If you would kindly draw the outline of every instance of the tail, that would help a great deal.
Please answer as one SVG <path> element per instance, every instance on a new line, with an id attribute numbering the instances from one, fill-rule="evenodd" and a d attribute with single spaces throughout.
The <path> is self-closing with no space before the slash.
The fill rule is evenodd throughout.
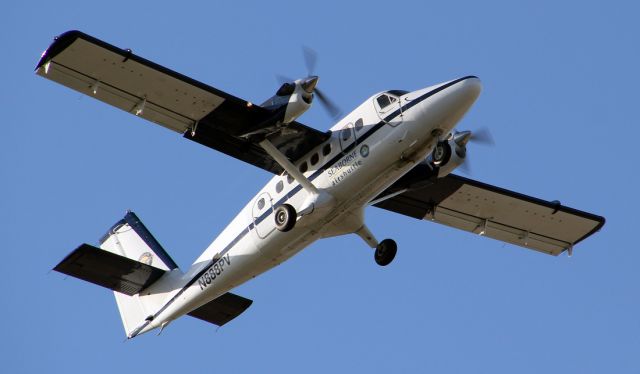
<path id="1" fill-rule="evenodd" d="M 64 259 L 54 270 L 106 287 L 114 291 L 116 301 L 127 336 L 131 334 L 133 330 L 144 322 L 146 318 L 157 311 L 166 297 L 166 293 L 150 293 L 145 291 L 162 277 L 175 271 L 180 273 L 177 265 L 133 212 L 127 212 L 124 218 L 113 225 L 100 241 L 100 249 L 87 244 L 82 245 Z"/>
<path id="2" fill-rule="evenodd" d="M 177 265 L 139 219 L 135 213 L 128 211 L 124 218 L 115 224 L 100 241 L 100 248 L 113 253 L 150 266 L 166 271 L 178 269 Z M 163 296 L 145 295 L 139 293 L 129 295 L 114 291 L 116 301 L 125 331 L 127 336 L 149 316 L 156 312 L 164 298 Z"/>

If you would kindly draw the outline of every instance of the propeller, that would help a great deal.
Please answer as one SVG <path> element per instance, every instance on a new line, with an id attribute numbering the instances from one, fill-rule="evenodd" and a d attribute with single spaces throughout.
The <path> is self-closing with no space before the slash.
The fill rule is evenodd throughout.
<path id="1" fill-rule="evenodd" d="M 318 60 L 317 52 L 309 47 L 305 46 L 302 47 L 303 56 L 307 70 L 308 75 L 310 76 L 314 75 L 316 64 L 317 66 L 317 58 Z"/>
<path id="2" fill-rule="evenodd" d="M 490 131 L 487 127 L 482 127 L 475 131 L 457 131 L 453 134 L 453 138 L 456 143 L 457 144 L 462 147 L 465 147 L 468 142 L 472 142 L 477 144 L 489 146 L 494 146 L 495 142 L 493 137 Z"/>
<path id="3" fill-rule="evenodd" d="M 471 141 L 481 145 L 491 146 L 495 146 L 495 142 L 491 132 L 488 127 L 484 126 L 479 129 L 473 132 L 471 136 Z"/>
<path id="4" fill-rule="evenodd" d="M 453 135 L 454 142 L 463 149 L 466 155 L 466 147 L 467 143 L 472 142 L 480 145 L 491 146 L 495 146 L 495 142 L 490 130 L 486 127 L 482 127 L 475 131 L 465 131 L 455 132 Z M 472 175 L 472 170 L 471 163 L 468 157 L 465 157 L 463 162 L 458 167 L 461 171 L 468 175 Z"/>
<path id="5" fill-rule="evenodd" d="M 302 49 L 303 57 L 307 70 L 307 77 L 298 81 L 302 88 L 309 93 L 315 94 L 323 108 L 324 108 L 332 119 L 338 119 L 341 115 L 342 111 L 326 94 L 317 87 L 317 85 L 319 78 L 314 72 L 317 64 L 318 54 L 312 49 L 303 45 Z M 282 85 L 295 83 L 296 81 L 285 76 L 276 74 L 277 81 Z"/>

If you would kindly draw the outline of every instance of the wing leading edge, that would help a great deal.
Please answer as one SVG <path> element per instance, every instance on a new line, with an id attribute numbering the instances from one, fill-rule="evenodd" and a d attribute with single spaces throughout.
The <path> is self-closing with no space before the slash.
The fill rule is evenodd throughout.
<path id="1" fill-rule="evenodd" d="M 121 49 L 76 30 L 58 36 L 42 56 L 36 67 L 37 74 L 123 110 L 180 133 L 189 139 L 276 174 L 283 172 L 281 167 L 257 145 L 242 136 L 271 125 L 277 113 L 234 96 L 135 55 L 129 49 Z M 326 140 L 329 135 L 294 121 L 283 130 L 269 135 L 270 141 L 294 162 L 313 148 Z"/>
<path id="2" fill-rule="evenodd" d="M 387 199 L 382 198 L 375 206 L 415 218 L 428 220 L 530 249 L 553 255 L 557 255 L 567 250 L 571 251 L 573 246 L 599 230 L 606 223 L 603 217 L 588 213 L 564 206 L 556 201 L 549 202 L 459 176 L 451 174 L 445 177 L 433 180 L 425 187 L 405 191 Z M 387 191 L 402 191 L 403 186 L 391 186 Z M 386 191 L 381 196 L 389 195 Z"/>

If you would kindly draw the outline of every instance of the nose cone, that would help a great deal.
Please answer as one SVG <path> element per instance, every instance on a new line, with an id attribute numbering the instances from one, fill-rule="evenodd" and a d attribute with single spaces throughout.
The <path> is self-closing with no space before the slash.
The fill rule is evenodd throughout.
<path id="1" fill-rule="evenodd" d="M 482 88 L 481 80 L 475 76 L 467 76 L 447 83 L 444 85 L 451 85 L 447 88 L 444 91 L 458 102 L 458 105 L 470 107 L 480 95 Z"/>
<path id="2" fill-rule="evenodd" d="M 438 97 L 437 102 L 446 113 L 444 122 L 447 129 L 452 129 L 455 125 L 471 107 L 479 96 L 482 89 L 481 81 L 476 76 L 468 76 L 446 83 L 444 88 L 440 97 Z"/>
<path id="3" fill-rule="evenodd" d="M 482 89 L 481 81 L 476 76 L 467 76 L 426 88 L 418 92 L 421 97 L 425 97 L 422 107 L 424 116 L 432 123 L 436 123 L 438 127 L 445 133 L 451 130 L 470 108 L 479 96 Z"/>

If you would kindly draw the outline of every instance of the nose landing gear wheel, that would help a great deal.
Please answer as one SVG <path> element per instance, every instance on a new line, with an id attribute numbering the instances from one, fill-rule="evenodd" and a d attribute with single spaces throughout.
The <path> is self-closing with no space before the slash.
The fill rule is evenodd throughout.
<path id="1" fill-rule="evenodd" d="M 288 204 L 282 204 L 276 208 L 274 216 L 276 228 L 280 231 L 285 232 L 289 231 L 295 226 L 297 214 L 294 207 Z"/>
<path id="2" fill-rule="evenodd" d="M 381 266 L 386 266 L 392 262 L 397 252 L 397 245 L 395 241 L 391 239 L 386 239 L 381 241 L 376 248 L 374 255 L 374 258 L 377 264 Z"/>
<path id="3" fill-rule="evenodd" d="M 439 166 L 448 162 L 450 158 L 451 154 L 451 148 L 447 142 L 438 142 L 434 148 L 432 152 L 432 160 L 435 165 Z"/>

